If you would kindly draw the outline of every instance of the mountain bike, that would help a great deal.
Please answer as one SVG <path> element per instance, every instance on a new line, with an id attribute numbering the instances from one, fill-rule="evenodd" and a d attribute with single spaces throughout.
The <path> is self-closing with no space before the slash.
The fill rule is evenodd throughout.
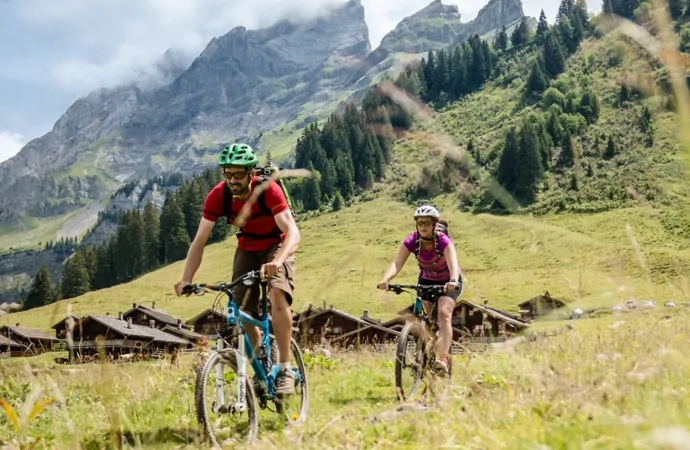
<path id="1" fill-rule="evenodd" d="M 444 285 L 389 285 L 387 289 L 399 295 L 407 289 L 415 290 L 416 294 L 411 315 L 413 320 L 408 320 L 401 331 L 397 343 L 395 369 L 395 380 L 398 397 L 402 402 L 416 395 L 420 382 L 424 380 L 432 382 L 437 378 L 436 373 L 432 368 L 436 358 L 435 346 L 438 339 L 438 327 L 437 320 L 439 315 L 434 301 L 430 314 L 425 313 L 422 300 L 431 298 L 432 295 L 438 297 L 444 295 Z M 406 393 L 403 383 L 404 369 L 410 367 L 412 374 L 412 386 Z M 448 361 L 448 372 L 445 377 L 450 380 L 452 373 L 452 356 Z M 410 358 L 407 351 L 411 346 L 412 353 Z M 427 383 L 427 388 L 433 388 L 432 383 Z M 427 392 L 425 388 L 421 395 Z"/>
<path id="2" fill-rule="evenodd" d="M 217 331 L 216 348 L 209 353 L 199 368 L 195 385 L 195 402 L 197 418 L 205 435 L 216 447 L 227 440 L 251 442 L 257 437 L 259 420 L 256 402 L 262 410 L 269 408 L 269 402 L 275 404 L 275 412 L 282 414 L 290 425 L 299 425 L 306 419 L 308 408 L 308 392 L 306 372 L 301 350 L 296 341 L 291 337 L 292 356 L 294 361 L 291 365 L 295 378 L 295 393 L 287 398 L 281 398 L 275 394 L 275 381 L 278 374 L 277 347 L 274 336 L 270 332 L 270 320 L 267 311 L 267 283 L 261 280 L 261 316 L 258 320 L 238 308 L 232 289 L 240 283 L 251 286 L 261 279 L 259 271 L 251 271 L 232 282 L 215 285 L 201 283 L 185 286 L 183 293 L 201 295 L 208 291 L 220 292 L 214 302 L 214 310 L 223 294 L 227 294 L 227 321 L 229 328 L 221 332 Z M 212 425 L 220 424 L 223 420 L 241 416 L 246 413 L 249 423 L 244 427 L 234 427 L 241 431 L 234 434 L 226 427 L 221 431 L 214 431 Z M 253 324 L 261 330 L 262 337 L 256 354 L 244 329 L 243 323 Z M 226 401 L 223 389 L 226 384 L 235 385 L 236 401 Z M 299 395 L 299 405 L 296 412 L 288 412 L 287 402 Z M 247 376 L 247 358 L 256 375 L 252 383 Z M 211 381 L 211 401 L 206 401 Z M 223 364 L 231 370 L 227 374 L 223 371 Z M 246 438 L 237 437 L 243 430 L 246 434 Z"/>

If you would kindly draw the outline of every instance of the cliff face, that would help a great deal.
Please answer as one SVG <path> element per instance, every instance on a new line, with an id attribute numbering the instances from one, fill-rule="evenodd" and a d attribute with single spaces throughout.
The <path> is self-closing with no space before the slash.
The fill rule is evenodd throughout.
<path id="1" fill-rule="evenodd" d="M 188 66 L 173 52 L 167 53 L 158 63 L 158 69 L 171 83 L 163 87 L 124 86 L 119 88 L 98 90 L 76 101 L 58 120 L 49 133 L 31 141 L 13 158 L 0 164 L 0 181 L 4 187 L 4 194 L 0 199 L 0 226 L 17 222 L 20 211 L 45 216 L 60 214 L 84 205 L 83 198 L 103 198 L 127 180 L 150 178 L 166 170 L 178 170 L 186 173 L 195 169 L 206 153 L 231 140 L 251 139 L 297 117 L 305 104 L 331 101 L 345 88 L 355 69 L 351 62 L 363 59 L 370 51 L 367 26 L 364 20 L 364 10 L 359 0 L 353 0 L 325 16 L 300 24 L 283 21 L 268 28 L 255 31 L 237 27 L 225 35 L 211 40 L 203 52 Z"/>
<path id="2" fill-rule="evenodd" d="M 4 188 L 0 200 L 0 226 L 16 224 L 22 213 L 44 218 L 63 214 L 83 207 L 94 200 L 104 200 L 127 181 L 148 179 L 166 172 L 195 173 L 211 164 L 219 148 L 230 141 L 243 140 L 256 145 L 263 134 L 297 120 L 303 126 L 332 112 L 333 106 L 354 93 L 360 92 L 383 75 L 402 67 L 405 60 L 465 39 L 475 33 L 484 35 L 522 18 L 521 0 L 491 0 L 473 21 L 461 23 L 457 7 L 435 0 L 418 12 L 406 18 L 384 38 L 376 51 L 371 51 L 364 9 L 359 0 L 352 0 L 327 14 L 305 23 L 282 21 L 264 29 L 254 30 L 238 27 L 210 41 L 202 53 L 192 62 L 169 50 L 156 64 L 160 84 L 100 89 L 76 101 L 57 121 L 49 133 L 31 141 L 13 158 L 0 164 L 0 181 Z"/>

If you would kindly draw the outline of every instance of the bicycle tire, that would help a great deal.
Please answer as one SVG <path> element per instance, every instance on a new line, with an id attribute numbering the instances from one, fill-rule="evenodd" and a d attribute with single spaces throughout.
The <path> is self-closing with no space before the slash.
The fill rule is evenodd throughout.
<path id="1" fill-rule="evenodd" d="M 215 447 L 221 448 L 212 429 L 210 421 L 206 413 L 206 404 L 207 384 L 206 382 L 217 362 L 224 360 L 237 374 L 237 365 L 236 356 L 233 349 L 229 348 L 220 352 L 212 351 L 205 359 L 198 370 L 195 386 L 195 404 L 198 423 L 201 425 L 206 439 L 210 440 Z M 259 421 L 257 408 L 254 391 L 249 376 L 247 376 L 245 390 L 246 394 L 247 410 L 249 421 L 249 431 L 244 442 L 251 443 L 257 438 Z"/>
<path id="2" fill-rule="evenodd" d="M 309 398 L 308 391 L 308 383 L 305 364 L 303 360 L 301 349 L 295 339 L 291 337 L 291 347 L 293 356 L 297 362 L 298 369 L 302 376 L 302 382 L 299 387 L 301 395 L 300 413 L 296 419 L 287 416 L 279 401 L 275 403 L 278 413 L 284 415 L 289 424 L 294 426 L 302 424 L 306 420 L 308 413 Z M 275 340 L 275 338 L 272 334 L 270 339 Z"/>
<path id="3" fill-rule="evenodd" d="M 422 327 L 422 332 L 425 326 L 423 323 L 413 322 L 407 322 L 403 328 L 398 338 L 396 353 L 395 376 L 396 389 L 399 398 L 403 401 L 414 395 L 419 383 L 423 378 L 424 374 L 424 367 L 421 368 L 421 373 L 414 377 L 413 385 L 408 396 L 404 391 L 403 382 L 403 366 L 405 362 L 408 339 L 415 327 Z M 418 358 L 420 348 L 424 349 L 426 344 L 423 340 L 424 337 L 412 334 L 415 341 L 417 350 L 415 358 Z M 424 365 L 424 359 L 422 354 L 422 361 L 416 361 Z"/>

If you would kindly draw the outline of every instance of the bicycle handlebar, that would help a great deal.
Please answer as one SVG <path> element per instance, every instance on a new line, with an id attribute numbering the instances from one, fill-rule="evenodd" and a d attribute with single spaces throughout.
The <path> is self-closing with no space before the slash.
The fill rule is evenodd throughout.
<path id="1" fill-rule="evenodd" d="M 229 293 L 228 291 L 240 283 L 250 286 L 256 281 L 261 279 L 260 271 L 255 270 L 246 273 L 234 281 L 230 282 L 225 282 L 218 284 L 197 283 L 188 285 L 183 288 L 182 293 L 188 295 L 194 294 L 199 296 L 204 295 L 207 290 Z"/>
<path id="2" fill-rule="evenodd" d="M 445 284 L 437 285 L 426 285 L 416 284 L 412 285 L 392 284 L 388 284 L 388 291 L 391 291 L 399 295 L 407 289 L 413 289 L 417 291 L 427 292 L 436 290 L 440 293 L 444 293 Z"/>

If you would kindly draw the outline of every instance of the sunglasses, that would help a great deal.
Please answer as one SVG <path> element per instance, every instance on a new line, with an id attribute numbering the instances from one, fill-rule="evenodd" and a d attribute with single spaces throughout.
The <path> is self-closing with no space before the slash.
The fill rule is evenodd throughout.
<path id="1" fill-rule="evenodd" d="M 416 222 L 417 226 L 422 227 L 429 227 L 433 225 L 433 221 L 429 220 L 417 220 Z"/>
<path id="2" fill-rule="evenodd" d="M 249 171 L 243 170 L 239 171 L 223 171 L 222 173 L 226 180 L 232 180 L 233 178 L 237 180 L 241 180 L 245 178 L 247 176 L 248 172 Z"/>

